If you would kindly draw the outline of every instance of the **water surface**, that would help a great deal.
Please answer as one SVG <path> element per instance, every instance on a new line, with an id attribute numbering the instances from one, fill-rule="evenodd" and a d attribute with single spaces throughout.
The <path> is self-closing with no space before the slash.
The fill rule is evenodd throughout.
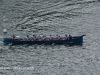
<path id="1" fill-rule="evenodd" d="M 18 69 L 2 69 L 0 70 L 0 74 L 5 75 L 99 75 L 100 73 L 100 46 L 99 48 L 100 42 L 100 24 L 100 14 L 99 16 L 100 10 L 100 2 L 95 0 L 37 0 L 8 0 L 0 0 L 0 26 L 0 67 L 12 67 L 10 68 L 17 67 L 23 68 L 28 67 L 32 67 L 34 68 L 28 70 Z M 86 34 L 83 45 L 76 45 L 72 46 L 64 45 L 53 45 L 55 46 L 49 45 L 19 45 L 10 47 L 8 46 L 4 46 L 2 42 L 2 38 L 9 35 L 11 35 L 14 34 L 21 36 L 31 35 L 35 34 L 38 35 L 44 35 L 48 36 L 50 33 L 53 37 L 57 34 L 64 36 L 65 34 L 78 35 Z M 2 33 L 3 27 L 2 23 L 3 11 L 7 17 L 7 21 L 6 22 L 8 31 L 7 35 Z"/>

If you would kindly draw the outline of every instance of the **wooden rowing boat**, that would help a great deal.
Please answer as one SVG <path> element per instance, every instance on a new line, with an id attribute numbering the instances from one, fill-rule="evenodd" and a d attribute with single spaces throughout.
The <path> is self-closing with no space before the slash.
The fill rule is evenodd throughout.
<path id="1" fill-rule="evenodd" d="M 4 38 L 3 42 L 5 45 L 10 44 L 14 45 L 27 44 L 68 44 L 73 43 L 74 44 L 79 43 L 83 43 L 83 36 L 84 36 L 86 35 L 82 35 L 80 36 L 74 36 L 71 38 L 63 40 L 65 39 L 62 39 L 58 40 L 54 39 L 50 40 L 27 40 L 27 41 L 19 39 L 5 38 Z"/>

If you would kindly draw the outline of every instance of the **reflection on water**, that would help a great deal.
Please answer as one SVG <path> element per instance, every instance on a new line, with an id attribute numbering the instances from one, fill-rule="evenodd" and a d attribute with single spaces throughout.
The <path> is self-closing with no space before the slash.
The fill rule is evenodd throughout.
<path id="1" fill-rule="evenodd" d="M 63 46 L 64 47 L 72 47 L 77 46 L 78 47 L 82 47 L 83 44 L 70 44 L 58 45 L 36 45 L 38 44 L 33 45 L 29 45 L 25 44 L 27 45 L 17 45 L 9 46 L 9 47 L 6 45 L 4 45 L 8 47 L 8 49 L 12 49 L 13 50 L 19 48 L 19 49 L 23 49 L 23 47 L 26 49 L 49 49 L 49 48 L 53 49 L 58 48 L 58 49 Z"/>

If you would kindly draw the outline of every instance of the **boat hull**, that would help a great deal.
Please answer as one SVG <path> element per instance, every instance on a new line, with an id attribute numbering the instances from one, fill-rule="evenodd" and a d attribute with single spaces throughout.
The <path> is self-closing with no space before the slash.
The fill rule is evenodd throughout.
<path id="1" fill-rule="evenodd" d="M 38 41 L 40 40 L 34 41 L 27 41 L 17 40 L 6 38 L 4 38 L 3 42 L 5 45 L 10 44 L 14 45 L 27 44 L 70 44 L 83 43 L 83 36 L 76 36 L 78 37 L 74 37 L 70 39 L 64 40 L 48 40 Z"/>

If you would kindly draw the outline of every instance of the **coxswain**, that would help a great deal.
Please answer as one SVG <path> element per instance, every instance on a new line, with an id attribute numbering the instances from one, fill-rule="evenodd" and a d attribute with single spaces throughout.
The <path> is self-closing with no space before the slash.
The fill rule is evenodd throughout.
<path id="1" fill-rule="evenodd" d="M 56 38 L 58 41 L 58 35 L 57 33 Z"/>

